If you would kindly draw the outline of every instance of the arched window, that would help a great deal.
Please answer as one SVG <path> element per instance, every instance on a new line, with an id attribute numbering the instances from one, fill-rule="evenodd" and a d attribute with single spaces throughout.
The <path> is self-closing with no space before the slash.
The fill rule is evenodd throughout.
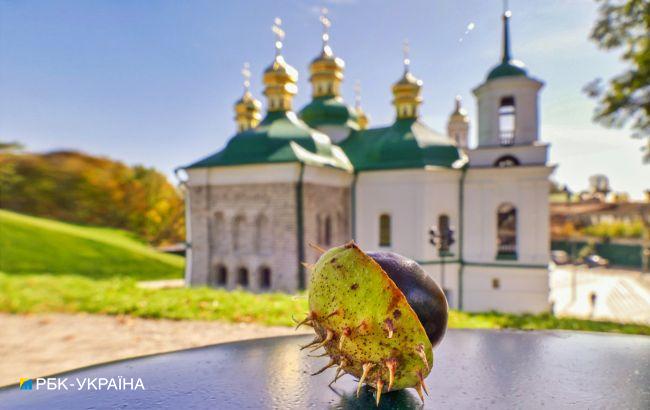
<path id="1" fill-rule="evenodd" d="M 323 231 L 323 239 L 322 243 L 327 246 L 330 246 L 332 242 L 332 221 L 330 216 L 329 215 L 325 217 Z"/>
<path id="2" fill-rule="evenodd" d="M 270 268 L 264 266 L 260 268 L 259 275 L 259 287 L 262 289 L 270 289 L 271 287 L 271 272 Z"/>
<path id="3" fill-rule="evenodd" d="M 228 285 L 227 284 L 227 269 L 224 265 L 219 265 L 217 268 L 217 285 L 222 286 Z"/>
<path id="4" fill-rule="evenodd" d="M 225 221 L 223 213 L 217 211 L 214 215 L 212 226 L 211 239 L 211 251 L 219 253 L 225 251 L 225 242 L 226 238 L 225 225 Z"/>
<path id="5" fill-rule="evenodd" d="M 498 245 L 497 259 L 517 259 L 517 213 L 516 209 L 512 204 L 504 203 L 499 206 L 497 212 L 497 247 Z"/>
<path id="6" fill-rule="evenodd" d="M 223 264 L 219 264 L 214 266 L 213 270 L 210 272 L 207 285 L 212 286 L 225 286 L 227 283 L 227 269 Z"/>
<path id="7" fill-rule="evenodd" d="M 320 245 L 323 241 L 323 222 L 321 217 L 320 214 L 316 216 L 317 232 L 317 238 L 316 242 Z"/>
<path id="8" fill-rule="evenodd" d="M 256 227 L 254 242 L 254 248 L 256 253 L 266 253 L 271 247 L 271 242 L 272 240 L 270 230 L 270 223 L 268 218 L 265 214 L 260 214 L 256 219 L 255 223 Z"/>
<path id="9" fill-rule="evenodd" d="M 450 228 L 450 220 L 448 215 L 444 214 L 440 214 L 438 218 L 438 232 L 440 236 L 440 249 L 439 247 L 440 252 L 448 252 L 449 250 L 448 236 L 448 232 Z"/>
<path id="10" fill-rule="evenodd" d="M 391 246 L 391 218 L 389 214 L 382 214 L 379 218 L 379 246 L 383 246 L 386 247 Z"/>
<path id="11" fill-rule="evenodd" d="M 494 164 L 495 167 L 510 167 L 519 166 L 520 164 L 519 160 L 515 157 L 511 155 L 506 155 L 497 159 Z"/>
<path id="12" fill-rule="evenodd" d="M 233 251 L 238 252 L 242 251 L 243 247 L 243 233 L 245 222 L 245 218 L 243 215 L 239 215 L 234 218 L 233 223 L 232 237 Z"/>
<path id="13" fill-rule="evenodd" d="M 242 287 L 248 287 L 249 281 L 249 277 L 248 270 L 244 267 L 240 267 L 237 272 L 237 285 L 241 286 Z"/>
<path id="14" fill-rule="evenodd" d="M 516 117 L 515 100 L 513 96 L 501 97 L 500 105 L 498 111 L 499 119 L 498 123 L 499 127 L 499 140 L 501 145 L 506 146 L 513 145 L 515 136 L 516 124 Z"/>

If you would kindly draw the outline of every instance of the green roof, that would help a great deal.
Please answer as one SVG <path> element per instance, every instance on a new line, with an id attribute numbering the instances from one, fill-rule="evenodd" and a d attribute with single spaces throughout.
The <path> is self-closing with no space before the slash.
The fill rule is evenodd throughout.
<path id="1" fill-rule="evenodd" d="M 462 165 L 464 158 L 461 152 L 448 137 L 437 133 L 416 119 L 398 119 L 392 126 L 358 131 L 342 142 L 341 146 L 357 171 L 408 168 L 422 168 L 426 166 L 455 167 Z"/>
<path id="2" fill-rule="evenodd" d="M 348 170 L 352 170 L 351 164 L 341 149 L 332 144 L 328 136 L 309 127 L 292 112 L 270 112 L 256 128 L 237 133 L 228 143 L 225 148 L 216 153 L 194 163 L 184 168 L 198 168 L 220 166 L 271 163 L 302 162 L 310 165 L 327 166 Z"/>
<path id="3" fill-rule="evenodd" d="M 335 125 L 346 126 L 352 129 L 358 130 L 357 117 L 353 109 L 346 105 L 340 97 L 330 96 L 316 97 L 300 111 L 299 115 L 301 119 L 311 127 L 317 127 L 325 125 Z"/>
<path id="4" fill-rule="evenodd" d="M 520 76 L 526 76 L 527 74 L 524 64 L 520 61 L 511 59 L 500 64 L 494 67 L 489 73 L 487 77 L 488 80 L 505 77 Z"/>

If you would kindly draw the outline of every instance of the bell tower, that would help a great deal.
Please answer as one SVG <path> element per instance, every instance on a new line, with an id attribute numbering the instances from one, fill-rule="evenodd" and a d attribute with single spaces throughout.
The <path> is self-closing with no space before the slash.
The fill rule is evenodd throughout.
<path id="1" fill-rule="evenodd" d="M 510 10 L 505 10 L 502 16 L 503 26 L 502 53 L 501 62 L 490 71 L 485 82 L 473 90 L 478 102 L 478 147 L 488 147 L 530 145 L 538 141 L 539 132 L 538 93 L 543 86 L 543 82 L 529 76 L 523 63 L 512 58 L 510 46 L 510 30 L 509 26 L 511 15 Z"/>

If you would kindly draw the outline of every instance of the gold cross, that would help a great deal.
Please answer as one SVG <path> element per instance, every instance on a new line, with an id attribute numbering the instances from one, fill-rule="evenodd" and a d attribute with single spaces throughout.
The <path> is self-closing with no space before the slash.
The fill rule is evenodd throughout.
<path id="1" fill-rule="evenodd" d="M 410 60 L 409 56 L 410 48 L 409 43 L 407 38 L 403 42 L 403 46 L 402 48 L 404 57 L 403 60 L 404 65 L 405 73 L 408 73 L 410 68 Z"/>
<path id="2" fill-rule="evenodd" d="M 244 79 L 243 83 L 245 91 L 248 92 L 250 87 L 250 76 L 251 78 L 250 64 L 247 62 L 245 62 L 241 71 L 241 73 Z"/>
<path id="3" fill-rule="evenodd" d="M 281 27 L 282 23 L 281 19 L 276 17 L 274 20 L 274 23 L 272 27 L 272 31 L 275 35 L 275 44 L 276 56 L 279 56 L 281 54 L 281 50 L 283 45 L 282 41 L 285 37 L 285 33 Z"/>
<path id="4" fill-rule="evenodd" d="M 331 22 L 328 17 L 328 9 L 326 8 L 322 8 L 321 11 L 320 21 L 323 27 L 322 39 L 323 41 L 323 49 L 324 49 L 328 46 L 330 36 L 329 35 L 329 29 L 331 25 Z"/>

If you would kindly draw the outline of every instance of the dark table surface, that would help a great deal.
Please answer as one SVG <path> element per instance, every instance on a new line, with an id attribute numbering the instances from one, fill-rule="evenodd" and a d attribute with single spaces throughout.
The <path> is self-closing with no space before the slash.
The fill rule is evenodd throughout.
<path id="1" fill-rule="evenodd" d="M 650 409 L 650 337 L 592 333 L 450 330 L 435 352 L 435 364 L 426 381 L 431 396 L 425 398 L 424 408 L 579 408 Z M 332 408 L 342 409 L 375 408 L 372 389 L 363 389 L 360 399 L 355 398 L 356 383 L 350 375 L 343 376 L 331 389 L 327 387 L 334 373 L 333 368 L 313 377 L 309 374 L 326 364 L 328 358 L 309 358 L 297 346 L 310 340 L 312 336 L 295 336 L 230 343 L 151 356 L 90 367 L 58 375 L 59 378 L 141 378 L 146 390 L 41 390 L 22 391 L 16 386 L 0 389 L 0 408 L 31 409 L 123 409 L 156 408 L 185 409 L 193 408 L 210 409 L 279 408 L 283 409 Z M 422 408 L 421 402 L 413 389 L 382 394 L 382 408 Z"/>

